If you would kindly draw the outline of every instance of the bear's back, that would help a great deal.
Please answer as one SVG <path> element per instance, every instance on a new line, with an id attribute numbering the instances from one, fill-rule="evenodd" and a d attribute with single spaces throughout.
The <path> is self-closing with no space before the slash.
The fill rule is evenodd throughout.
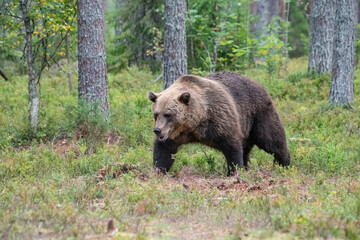
<path id="1" fill-rule="evenodd" d="M 241 125 L 242 131 L 245 136 L 249 135 L 254 121 L 256 118 L 261 117 L 262 112 L 266 112 L 274 108 L 271 98 L 269 94 L 264 87 L 246 77 L 236 73 L 228 72 L 218 72 L 220 73 L 211 74 L 205 77 L 206 78 L 217 82 L 222 84 L 232 98 L 236 105 L 237 110 L 239 114 Z"/>
<path id="2" fill-rule="evenodd" d="M 247 108 L 251 108 L 248 110 L 255 109 L 260 109 L 272 104 L 271 98 L 269 94 L 264 87 L 257 83 L 242 75 L 236 73 L 230 72 L 220 72 L 205 76 L 205 78 L 213 80 L 219 82 L 224 85 L 235 101 L 236 103 L 241 105 L 242 109 Z M 251 110 L 246 112 L 252 112 Z"/>

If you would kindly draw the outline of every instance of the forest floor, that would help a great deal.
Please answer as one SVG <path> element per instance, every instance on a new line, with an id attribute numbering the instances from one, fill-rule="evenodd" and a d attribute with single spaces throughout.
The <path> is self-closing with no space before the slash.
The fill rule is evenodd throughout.
<path id="1" fill-rule="evenodd" d="M 111 123 L 109 127 L 95 116 L 91 119 L 83 118 L 88 110 L 83 107 L 77 108 L 77 93 L 68 93 L 66 74 L 50 74 L 42 80 L 39 125 L 36 135 L 30 134 L 26 122 L 27 100 L 27 76 L 15 76 L 8 82 L 3 83 L 0 92 L 0 239 L 360 239 L 360 82 L 358 77 L 355 81 L 355 102 L 352 109 L 334 108 L 326 104 L 331 79 L 327 75 L 310 76 L 306 74 L 306 58 L 290 61 L 289 75 L 268 77 L 266 73 L 249 70 L 244 73 L 264 85 L 272 96 L 287 133 L 292 160 L 288 170 L 273 164 L 272 156 L 256 148 L 252 151 L 249 170 L 227 178 L 225 159 L 218 151 L 199 145 L 184 146 L 176 156 L 175 164 L 167 175 L 158 174 L 152 166 L 153 121 L 147 91 L 161 91 L 161 83 L 153 83 L 154 76 L 147 71 L 131 68 L 118 74 L 109 74 L 109 89 L 111 116 Z"/>

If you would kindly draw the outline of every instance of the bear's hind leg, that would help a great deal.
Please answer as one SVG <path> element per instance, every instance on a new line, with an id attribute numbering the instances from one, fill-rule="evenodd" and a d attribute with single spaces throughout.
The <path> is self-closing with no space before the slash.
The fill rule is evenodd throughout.
<path id="1" fill-rule="evenodd" d="M 262 113 L 256 120 L 253 126 L 251 134 L 255 140 L 255 144 L 261 149 L 267 152 L 267 153 L 274 154 L 274 162 L 276 162 L 283 166 L 288 166 L 290 163 L 290 155 L 289 150 L 287 145 L 286 134 L 283 126 L 277 114 L 275 109 L 273 107 L 267 111 Z"/>

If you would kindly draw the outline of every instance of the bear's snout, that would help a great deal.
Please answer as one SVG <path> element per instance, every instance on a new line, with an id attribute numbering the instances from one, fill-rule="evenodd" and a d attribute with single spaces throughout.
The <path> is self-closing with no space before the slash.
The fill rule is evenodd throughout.
<path id="1" fill-rule="evenodd" d="M 157 128 L 154 128 L 154 132 L 158 137 L 161 133 L 161 129 Z"/>
<path id="2" fill-rule="evenodd" d="M 166 141 L 168 137 L 168 132 L 167 134 L 165 130 L 165 132 L 163 131 L 159 128 L 154 127 L 156 128 L 154 128 L 154 133 L 155 133 L 158 140 L 162 142 Z"/>

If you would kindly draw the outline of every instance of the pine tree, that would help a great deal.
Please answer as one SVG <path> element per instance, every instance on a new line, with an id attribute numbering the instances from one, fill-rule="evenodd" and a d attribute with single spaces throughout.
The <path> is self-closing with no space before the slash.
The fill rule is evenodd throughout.
<path id="1" fill-rule="evenodd" d="M 85 99 L 87 103 L 92 103 L 99 102 L 106 118 L 109 116 L 109 108 L 108 85 L 106 66 L 105 41 L 104 37 L 105 33 L 104 11 L 103 0 L 77 0 L 78 14 L 78 64 L 79 68 L 78 83 L 78 94 L 79 100 Z"/>
<path id="2" fill-rule="evenodd" d="M 323 72 L 331 72 L 332 67 L 333 49 L 334 34 L 335 12 L 335 0 L 317 0 L 315 1 L 311 1 L 311 12 L 310 16 L 311 32 L 311 40 L 309 56 L 308 71 Z"/>
<path id="3" fill-rule="evenodd" d="M 329 98 L 329 103 L 340 106 L 347 106 L 354 101 L 354 73 L 355 53 L 356 23 L 357 19 L 355 13 L 355 1 L 351 0 L 337 0 L 335 6 L 336 10 L 334 34 L 334 46 L 332 66 L 332 77 Z"/>
<path id="4" fill-rule="evenodd" d="M 182 75 L 187 73 L 187 54 L 186 39 L 185 18 L 186 4 L 185 0 L 165 0 L 164 21 L 164 75 L 163 73 L 164 80 L 164 90 L 170 86 L 174 83 L 176 79 Z"/>

